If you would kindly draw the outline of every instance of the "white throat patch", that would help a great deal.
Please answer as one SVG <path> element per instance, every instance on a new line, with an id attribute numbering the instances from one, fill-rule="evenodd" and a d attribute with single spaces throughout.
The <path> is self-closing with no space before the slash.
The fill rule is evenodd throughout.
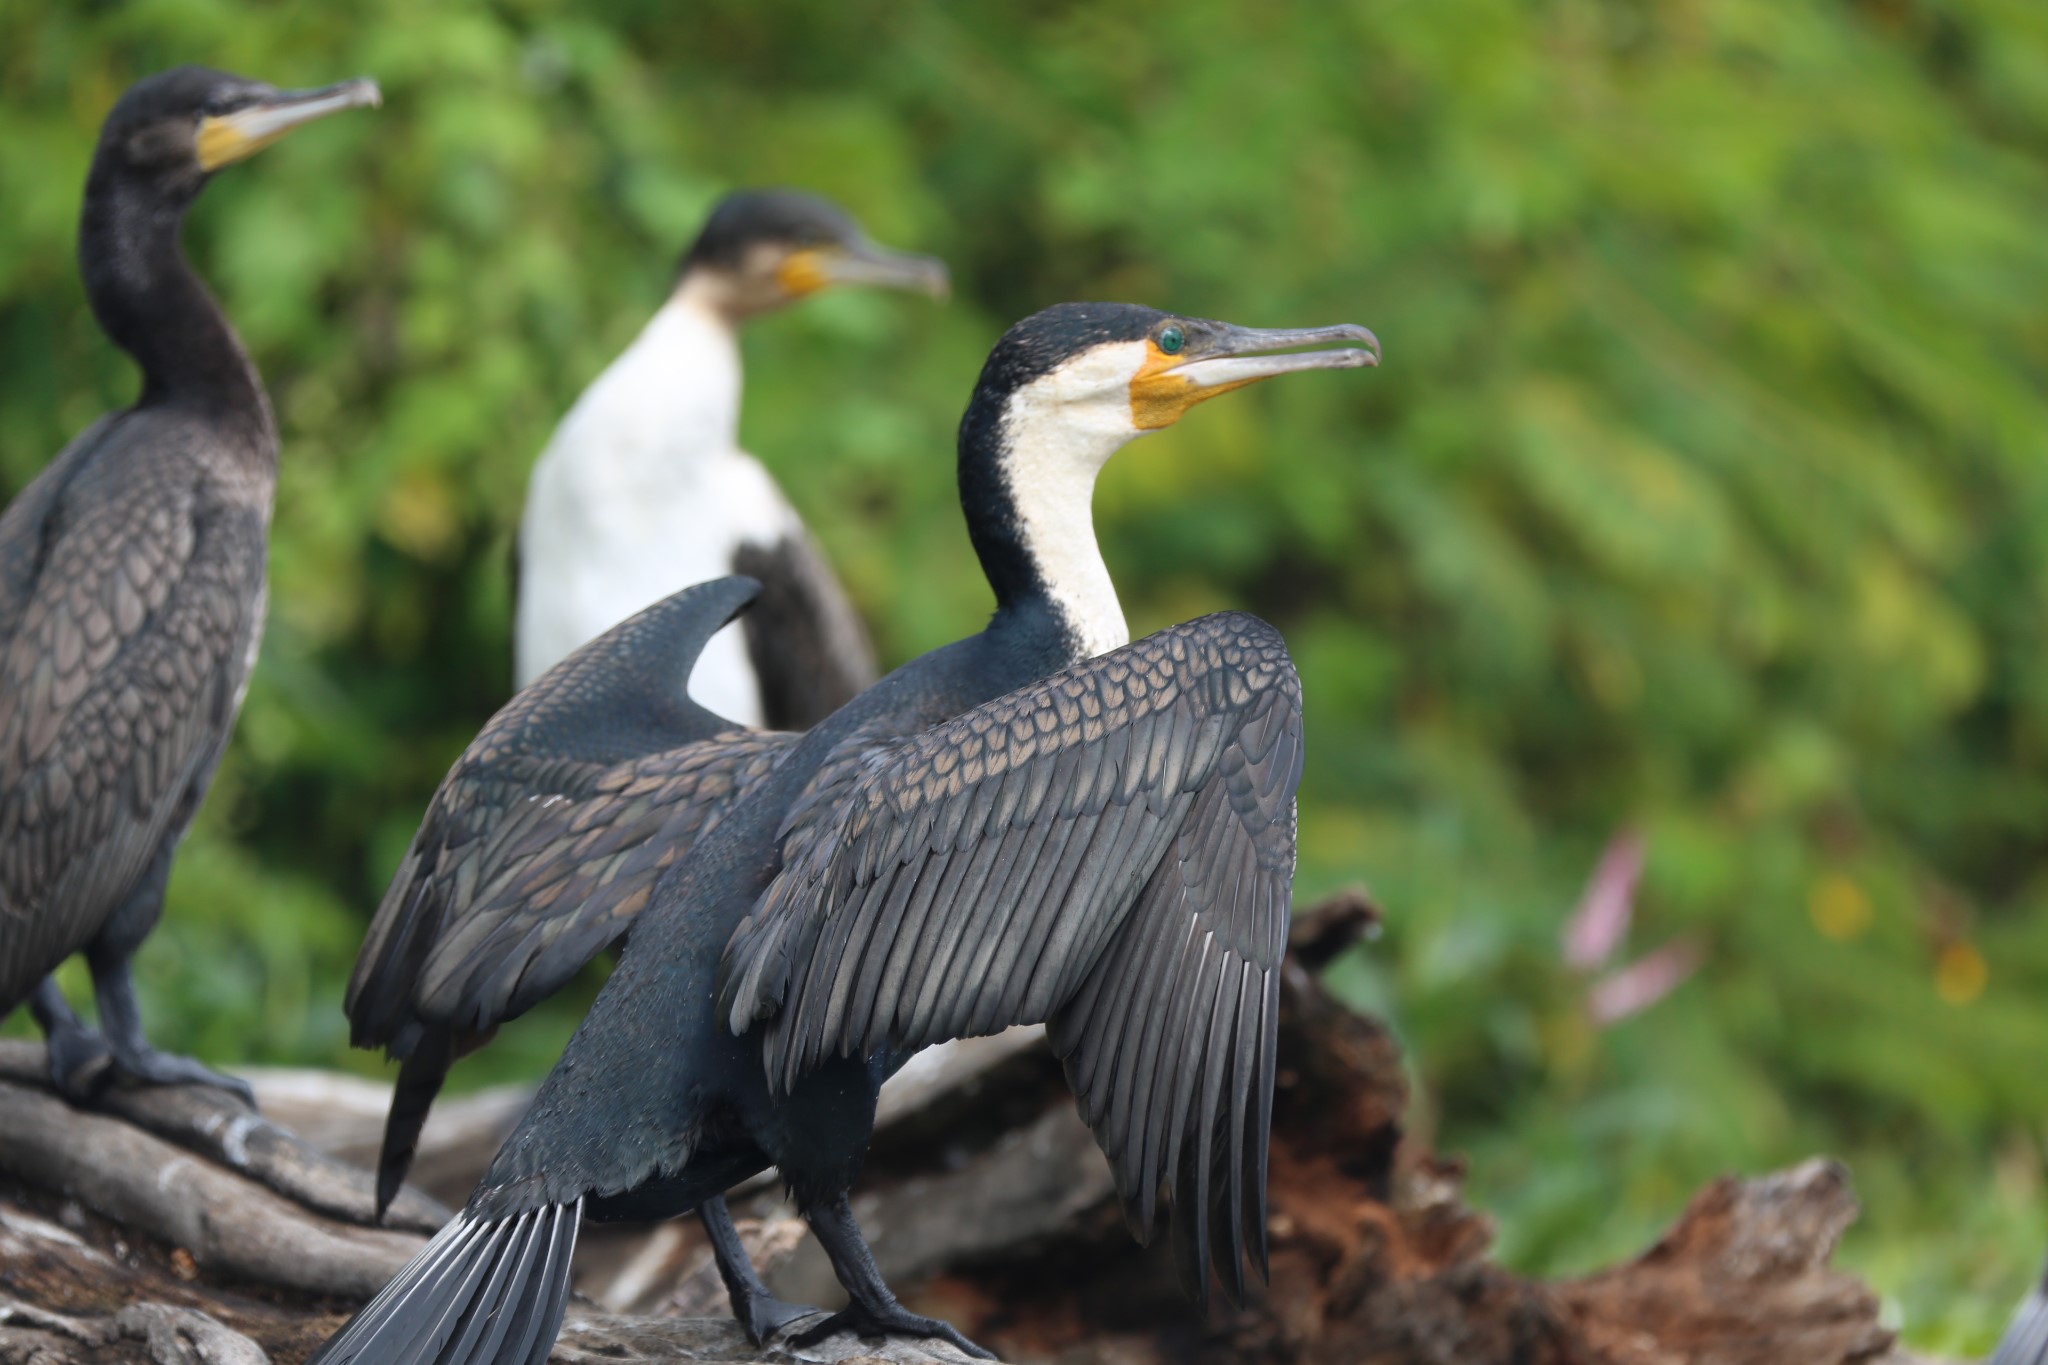
<path id="1" fill-rule="evenodd" d="M 1019 522 L 1019 539 L 1039 568 L 1054 605 L 1080 637 L 1085 656 L 1094 657 L 1129 642 L 1129 630 L 1096 538 L 1092 518 L 1092 498 L 1097 477 L 1111 455 L 1142 432 L 1133 423 L 1129 385 L 1148 355 L 1144 341 L 1094 348 L 1019 389 L 1009 400 L 1004 419 L 1006 452 L 1003 470 Z"/>

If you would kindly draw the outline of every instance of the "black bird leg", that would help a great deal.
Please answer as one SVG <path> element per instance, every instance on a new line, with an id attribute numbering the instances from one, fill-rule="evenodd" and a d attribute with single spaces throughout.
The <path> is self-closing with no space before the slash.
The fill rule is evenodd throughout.
<path id="1" fill-rule="evenodd" d="M 697 1211 L 713 1247 L 717 1268 L 728 1291 L 732 1313 L 756 1347 L 764 1346 L 770 1337 L 793 1322 L 821 1311 L 811 1306 L 790 1304 L 774 1297 L 759 1276 L 739 1238 L 723 1195 L 704 1200 Z"/>
<path id="2" fill-rule="evenodd" d="M 803 1215 L 828 1255 L 836 1275 L 851 1301 L 848 1307 L 791 1340 L 791 1346 L 808 1346 L 843 1330 L 865 1337 L 894 1335 L 918 1338 L 941 1338 L 973 1356 L 991 1360 L 996 1357 L 941 1320 L 911 1314 L 898 1303 L 877 1270 L 868 1247 L 852 1215 L 844 1190 L 803 1208 Z"/>
<path id="3" fill-rule="evenodd" d="M 96 939 L 87 946 L 85 956 L 93 977 L 101 1031 L 112 1054 L 112 1064 L 95 1084 L 101 1087 L 119 1073 L 150 1084 L 203 1084 L 231 1091 L 254 1108 L 253 1090 L 244 1081 L 217 1073 L 190 1058 L 157 1052 L 144 1036 L 130 971 L 131 958 L 160 917 L 176 842 L 176 837 L 164 839 L 146 872 L 102 927 Z"/>
<path id="4" fill-rule="evenodd" d="M 114 1070 L 152 1084 L 202 1084 L 228 1090 L 254 1108 L 254 1093 L 246 1081 L 212 1071 L 196 1060 L 155 1050 L 144 1038 L 127 956 L 106 963 L 89 954 L 105 1040 L 111 1051 Z"/>
<path id="5" fill-rule="evenodd" d="M 45 1035 L 50 1079 L 59 1093 L 75 1103 L 90 1099 L 104 1078 L 91 1076 L 96 1064 L 110 1057 L 110 1048 L 101 1035 L 84 1024 L 70 1007 L 53 977 L 45 977 L 36 989 L 30 1001 L 31 1014 Z"/>

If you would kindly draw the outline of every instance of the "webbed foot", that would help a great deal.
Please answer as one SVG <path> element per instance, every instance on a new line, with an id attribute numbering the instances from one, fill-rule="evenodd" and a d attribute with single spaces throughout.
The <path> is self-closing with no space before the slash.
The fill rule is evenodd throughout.
<path id="1" fill-rule="evenodd" d="M 79 1106 L 88 1102 L 102 1090 L 110 1074 L 111 1048 L 102 1035 L 84 1024 L 70 1008 L 52 977 L 43 979 L 30 1000 L 31 1012 L 45 1035 L 48 1073 L 53 1087 L 68 1101 Z"/>
<path id="2" fill-rule="evenodd" d="M 49 1076 L 54 1087 L 63 1098 L 75 1105 L 87 1104 L 101 1093 L 112 1074 L 111 1051 L 103 1037 L 95 1031 L 82 1025 L 52 1031 L 46 1037 Z"/>
<path id="3" fill-rule="evenodd" d="M 765 1293 L 757 1297 L 749 1296 L 742 1302 L 736 1298 L 733 1305 L 734 1314 L 752 1344 L 757 1347 L 765 1346 L 770 1339 L 792 1324 L 824 1311 L 813 1306 L 788 1303 Z"/>
<path id="4" fill-rule="evenodd" d="M 733 1315 L 756 1347 L 764 1346 L 768 1339 L 792 1323 L 823 1311 L 811 1306 L 789 1304 L 774 1297 L 758 1275 L 739 1236 L 723 1196 L 707 1199 L 698 1210 L 712 1244 L 719 1272 L 726 1286 Z"/>
<path id="5" fill-rule="evenodd" d="M 994 1354 L 977 1345 L 945 1321 L 913 1314 L 896 1304 L 871 1308 L 853 1304 L 790 1340 L 790 1345 L 801 1348 L 812 1345 L 840 1332 L 851 1332 L 863 1338 L 894 1336 L 943 1339 L 973 1357 L 994 1360 Z"/>
<path id="6" fill-rule="evenodd" d="M 112 1048 L 112 1062 L 107 1072 L 148 1084 L 164 1085 L 187 1084 L 205 1085 L 229 1091 L 252 1108 L 256 1108 L 253 1088 L 242 1079 L 214 1071 L 192 1058 L 159 1051 L 146 1045 L 140 1048 L 123 1048 L 117 1041 Z"/>
<path id="7" fill-rule="evenodd" d="M 844 1189 L 807 1203 L 803 1214 L 827 1254 L 851 1302 L 848 1307 L 791 1340 L 793 1346 L 809 1345 L 842 1330 L 865 1337 L 900 1336 L 943 1339 L 967 1354 L 984 1359 L 997 1358 L 968 1339 L 946 1322 L 909 1313 L 897 1302 L 882 1279 L 854 1219 Z"/>
<path id="8" fill-rule="evenodd" d="M 216 1072 L 193 1059 L 158 1051 L 148 1043 L 141 1026 L 137 1001 L 125 958 L 110 964 L 94 963 L 95 987 L 106 1041 L 112 1053 L 111 1071 L 150 1085 L 199 1084 L 227 1090 L 255 1109 L 253 1089 L 243 1080 Z"/>

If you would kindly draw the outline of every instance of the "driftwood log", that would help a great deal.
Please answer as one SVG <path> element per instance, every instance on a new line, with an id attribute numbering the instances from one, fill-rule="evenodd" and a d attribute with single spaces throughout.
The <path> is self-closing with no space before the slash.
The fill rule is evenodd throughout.
<path id="1" fill-rule="evenodd" d="M 1166 1253 L 1131 1242 L 1103 1160 L 1033 1033 L 977 1041 L 926 1060 L 891 1092 L 855 1205 L 885 1274 L 913 1309 L 942 1315 L 1010 1360 L 1112 1365 L 1184 1362 L 1529 1365 L 1906 1365 L 1865 1286 L 1828 1263 L 1856 1208 L 1845 1171 L 1825 1160 L 1754 1180 L 1723 1179 L 1699 1194 L 1662 1239 L 1635 1260 L 1581 1280 L 1531 1282 L 1487 1261 L 1492 1226 L 1460 1201 L 1460 1166 L 1403 1141 L 1406 1081 L 1391 1035 L 1327 997 L 1313 973 L 1376 923 L 1369 903 L 1354 895 L 1321 905 L 1296 921 L 1286 975 L 1270 1186 L 1271 1287 L 1247 1306 L 1199 1321 L 1177 1289 Z M 41 1086 L 39 1047 L 0 1045 L 0 1364 L 296 1365 L 407 1257 L 475 1180 L 528 1097 L 520 1090 L 489 1091 L 439 1105 L 423 1139 L 413 1190 L 388 1228 L 367 1228 L 368 1176 L 389 1089 L 323 1073 L 255 1072 L 262 1117 L 212 1090 L 116 1092 L 94 1113 L 70 1109 Z M 724 1295 L 693 1219 L 645 1227 L 589 1226 L 577 1251 L 576 1290 L 556 1362 L 864 1360 L 913 1365 L 958 1358 L 941 1346 L 835 1338 L 814 1349 L 754 1351 L 724 1316 Z M 778 1295 L 831 1308 L 840 1300 L 823 1257 L 769 1182 L 733 1197 L 743 1237 Z"/>

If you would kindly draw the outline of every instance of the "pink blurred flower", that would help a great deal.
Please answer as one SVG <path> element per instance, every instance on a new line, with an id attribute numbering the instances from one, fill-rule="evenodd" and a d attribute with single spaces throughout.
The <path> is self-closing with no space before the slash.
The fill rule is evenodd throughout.
<path id="1" fill-rule="evenodd" d="M 1608 961 L 1618 949 L 1632 920 L 1633 898 L 1644 866 L 1645 842 L 1639 832 L 1624 828 L 1608 842 L 1578 905 L 1564 929 L 1563 960 L 1575 970 L 1588 971 Z"/>
<path id="2" fill-rule="evenodd" d="M 1588 995 L 1588 1006 L 1594 1021 L 1604 1027 L 1649 1008 L 1671 993 L 1697 970 L 1704 956 L 1696 943 L 1680 938 L 1666 944 L 1595 982 Z"/>
<path id="3" fill-rule="evenodd" d="M 1614 959 L 1632 923 L 1634 898 L 1644 867 L 1647 843 L 1638 831 L 1626 827 L 1611 838 L 1562 934 L 1562 959 L 1570 969 L 1588 974 Z M 1673 992 L 1698 969 L 1705 955 L 1699 945 L 1689 940 L 1675 940 L 1601 977 L 1587 991 L 1587 1009 L 1602 1028 L 1645 1010 Z"/>

